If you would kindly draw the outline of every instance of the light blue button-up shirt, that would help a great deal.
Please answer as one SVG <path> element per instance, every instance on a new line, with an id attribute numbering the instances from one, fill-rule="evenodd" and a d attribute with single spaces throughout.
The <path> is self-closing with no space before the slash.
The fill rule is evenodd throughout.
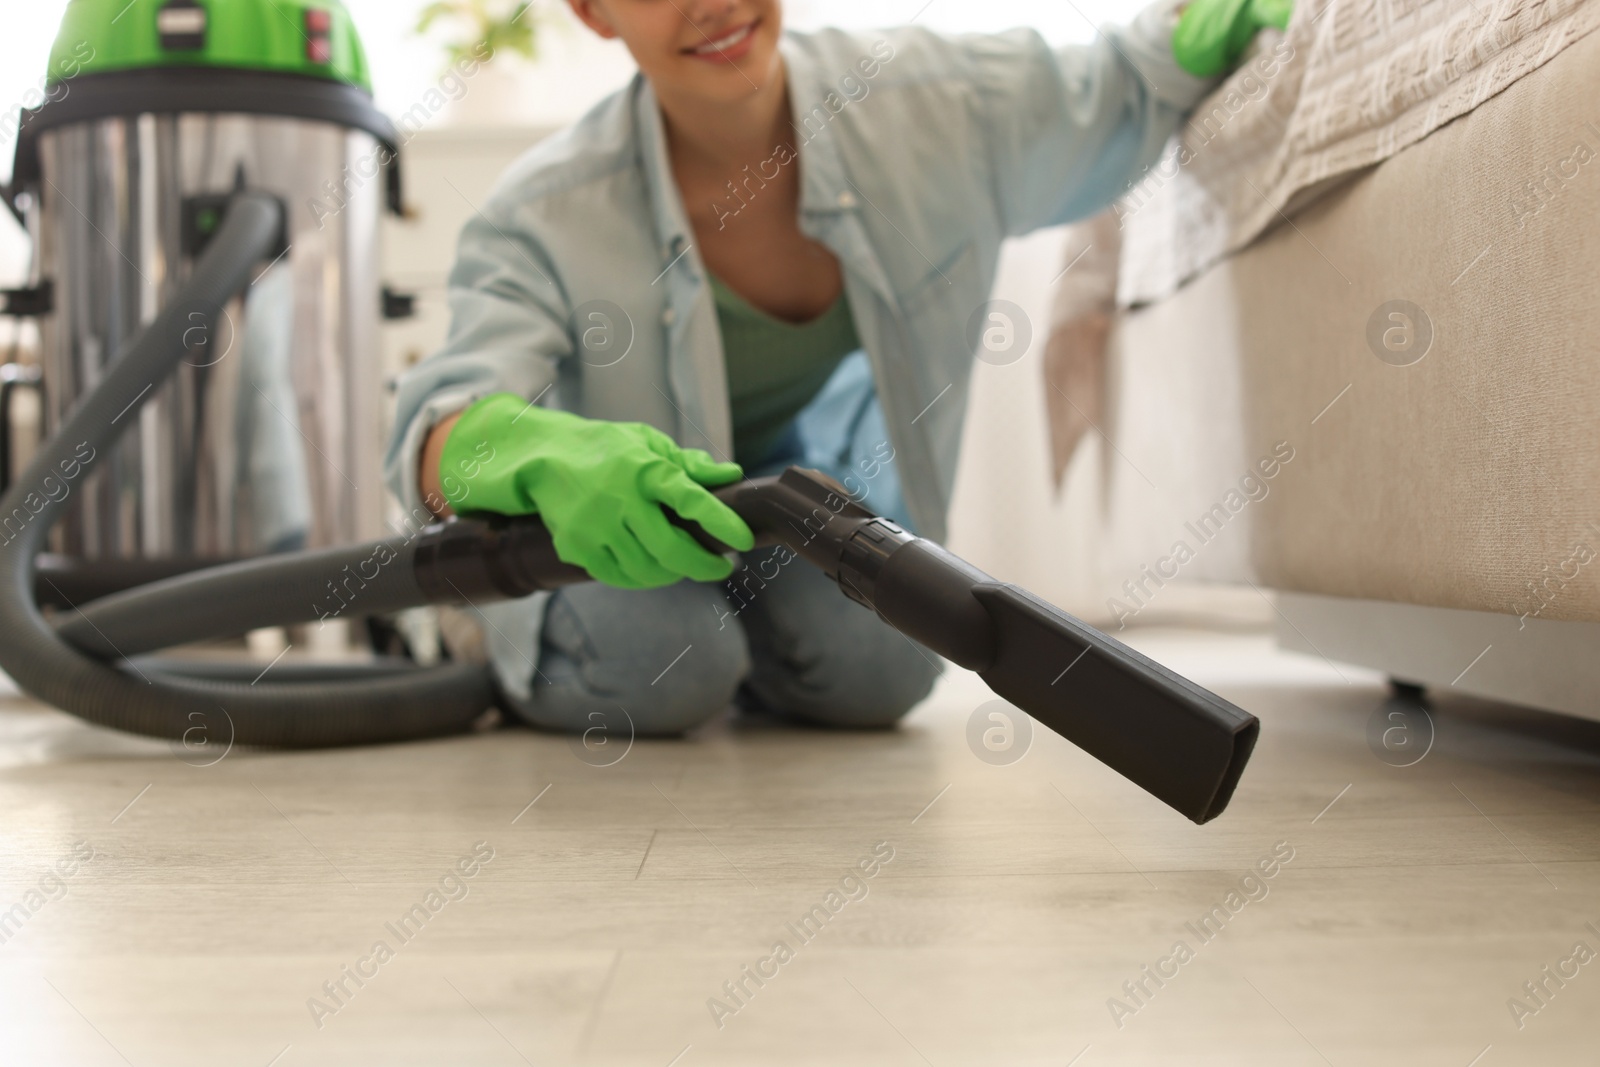
<path id="1" fill-rule="evenodd" d="M 810 455 L 836 457 L 834 473 L 854 477 L 869 506 L 905 520 L 926 537 L 943 539 L 976 343 L 1004 238 L 1090 215 L 1113 200 L 1149 164 L 1209 84 L 1184 73 L 1170 57 L 1175 1 L 1148 8 L 1127 29 L 1107 28 L 1091 44 L 1052 49 L 1034 30 L 947 38 L 915 27 L 872 32 L 786 33 L 782 44 L 795 122 L 798 162 L 776 155 L 739 173 L 719 214 L 736 210 L 781 165 L 801 167 L 800 229 L 838 257 L 863 354 L 848 360 L 801 419 Z M 410 510 L 418 506 L 417 463 L 430 426 L 484 396 L 505 390 L 593 418 L 650 422 L 686 445 L 729 459 L 734 448 L 724 363 L 714 301 L 673 176 L 660 111 L 649 82 L 640 76 L 568 129 L 535 146 L 503 176 L 479 214 L 464 227 L 450 280 L 451 330 L 446 346 L 403 377 L 387 466 L 391 487 Z M 535 672 L 541 604 L 485 607 L 486 634 L 501 683 L 524 695 Z"/>

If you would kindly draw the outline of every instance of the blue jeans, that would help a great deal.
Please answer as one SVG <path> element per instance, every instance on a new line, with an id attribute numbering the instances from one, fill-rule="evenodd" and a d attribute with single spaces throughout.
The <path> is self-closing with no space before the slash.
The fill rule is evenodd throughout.
<path id="1" fill-rule="evenodd" d="M 514 709 L 532 725 L 577 733 L 599 724 L 609 731 L 625 729 L 619 709 L 639 736 L 679 734 L 723 713 L 730 703 L 831 726 L 866 728 L 891 726 L 930 692 L 942 666 L 938 657 L 886 625 L 874 613 L 849 600 L 816 568 L 778 548 L 745 553 L 742 566 L 725 585 L 685 581 L 659 589 L 633 592 L 593 582 L 560 590 L 547 603 L 539 670 L 529 700 L 512 699 Z"/>

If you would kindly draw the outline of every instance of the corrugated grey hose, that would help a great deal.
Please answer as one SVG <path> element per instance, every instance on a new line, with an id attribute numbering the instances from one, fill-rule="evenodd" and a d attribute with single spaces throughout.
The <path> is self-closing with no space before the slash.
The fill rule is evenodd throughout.
<path id="1" fill-rule="evenodd" d="M 251 559 L 174 577 L 97 599 L 61 620 L 56 631 L 72 645 L 99 658 L 129 657 L 211 637 L 231 636 L 248 629 L 307 622 L 314 617 L 316 604 L 329 602 L 328 583 L 353 574 L 359 578 L 359 588 L 348 589 L 351 609 L 365 616 L 386 614 L 427 603 L 416 582 L 405 537 L 387 541 Z"/>
<path id="2" fill-rule="evenodd" d="M 165 673 L 147 659 L 136 666 L 99 660 L 66 642 L 44 618 L 33 600 L 32 562 L 72 498 L 71 491 L 135 419 L 129 417 L 187 353 L 183 335 L 194 321 L 215 322 L 225 302 L 244 288 L 276 236 L 281 208 L 272 198 L 241 193 L 180 291 L 114 361 L 101 384 L 82 401 L 0 501 L 0 536 L 11 538 L 0 547 L 0 666 L 28 693 L 90 722 L 124 731 L 176 739 L 223 711 L 232 723 L 235 744 L 275 747 L 323 747 L 416 739 L 462 732 L 496 702 L 493 682 L 482 667 L 455 665 L 399 672 L 378 665 L 369 677 L 352 680 L 236 683 Z M 372 559 L 373 545 L 242 563 L 241 594 L 260 598 L 265 618 L 296 601 L 295 619 L 326 595 L 326 584 L 345 562 Z M 397 554 L 360 593 L 363 614 L 426 601 L 413 578 L 410 554 L 399 539 L 390 543 Z M 153 641 L 160 642 L 164 625 L 159 617 L 146 615 Z M 95 648 L 95 652 L 120 659 L 135 649 Z M 205 605 L 185 604 L 184 611 L 206 611 Z"/>

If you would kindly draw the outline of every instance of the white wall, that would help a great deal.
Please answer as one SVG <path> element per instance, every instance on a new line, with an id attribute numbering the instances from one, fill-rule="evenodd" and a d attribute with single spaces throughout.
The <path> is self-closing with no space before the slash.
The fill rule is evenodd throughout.
<path id="1" fill-rule="evenodd" d="M 995 30 L 1029 24 L 1057 43 L 1086 39 L 1093 33 L 1090 21 L 1126 20 L 1139 5 L 1129 0 L 986 0 L 982 4 L 966 0 L 790 0 L 785 7 L 790 24 L 801 29 L 825 25 L 866 26 L 897 24 L 916 17 L 917 23 L 948 32 Z M 540 64 L 519 82 L 521 100 L 503 113 L 534 126 L 558 125 L 573 119 L 631 75 L 631 62 L 618 44 L 600 41 L 576 24 L 563 0 L 535 0 L 543 34 Z M 435 84 L 441 69 L 440 49 L 411 32 L 423 0 L 345 0 L 366 41 L 378 105 L 393 115 L 404 112 Z M 67 0 L 34 0 L 7 5 L 5 34 L 0 34 L 0 175 L 10 177 L 16 106 L 29 102 L 29 91 L 38 87 Z M 17 284 L 25 274 L 27 250 L 19 229 L 8 219 L 0 219 L 0 284 Z M 156 0 L 138 0 L 152 8 Z"/>
<path id="2" fill-rule="evenodd" d="M 917 24 L 947 32 L 996 31 L 1018 26 L 1033 26 L 1055 43 L 1086 40 L 1094 33 L 1091 22 L 1127 20 L 1140 6 L 1135 0 L 985 0 L 813 0 L 787 0 L 785 11 L 788 25 L 802 30 L 826 26 L 864 27 L 899 24 L 916 17 Z M 577 117 L 607 92 L 625 82 L 633 68 L 620 44 L 601 41 L 575 22 L 564 0 L 535 0 L 542 36 L 536 98 L 526 102 L 529 121 L 536 125 L 559 124 Z M 410 33 L 419 3 L 388 0 L 346 0 L 367 44 L 379 105 L 394 114 L 405 109 L 428 89 L 439 68 L 438 50 Z"/>

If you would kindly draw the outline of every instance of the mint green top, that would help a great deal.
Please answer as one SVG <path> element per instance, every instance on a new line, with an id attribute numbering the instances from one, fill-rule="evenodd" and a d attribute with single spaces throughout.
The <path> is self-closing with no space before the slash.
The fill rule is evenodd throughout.
<path id="1" fill-rule="evenodd" d="M 371 92 L 367 61 L 353 23 L 341 0 L 196 0 L 200 12 L 185 11 L 186 3 L 170 5 L 164 0 L 70 0 L 51 54 L 48 81 L 55 83 L 81 74 L 157 67 L 202 66 L 293 73 L 348 83 Z M 198 28 L 187 40 L 172 31 Z"/>
<path id="2" fill-rule="evenodd" d="M 710 279 L 722 337 L 732 416 L 735 460 L 748 468 L 761 464 L 780 441 L 800 411 L 819 393 L 844 357 L 862 347 L 844 294 L 820 317 L 801 324 L 791 324 L 756 308 L 713 275 Z"/>

